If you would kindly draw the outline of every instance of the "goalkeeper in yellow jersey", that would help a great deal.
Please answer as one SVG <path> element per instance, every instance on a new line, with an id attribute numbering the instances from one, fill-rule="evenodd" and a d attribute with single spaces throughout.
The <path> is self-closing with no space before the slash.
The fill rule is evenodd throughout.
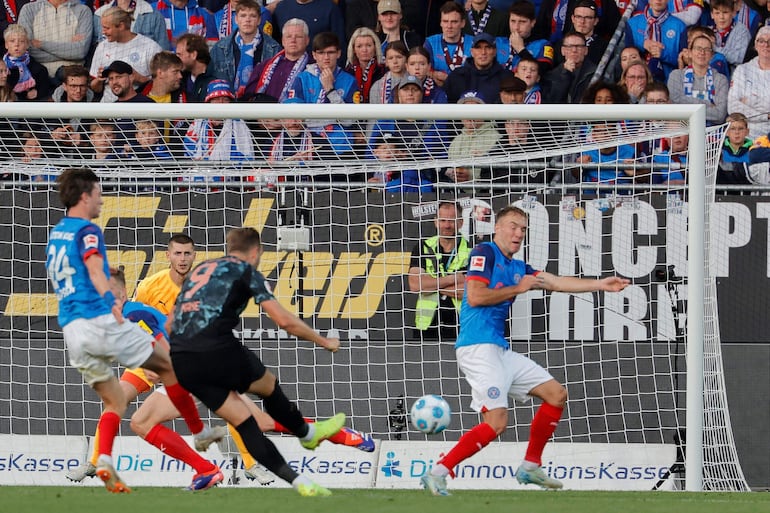
<path id="1" fill-rule="evenodd" d="M 174 234 L 169 241 L 166 254 L 170 267 L 145 278 L 137 287 L 134 300 L 155 308 L 165 315 L 170 314 L 170 309 L 174 304 L 182 283 L 192 267 L 196 255 L 194 240 L 185 234 Z M 157 375 L 140 368 L 125 370 L 121 377 L 121 385 L 129 402 L 142 393 L 149 391 L 157 380 Z M 162 408 L 158 405 L 138 411 L 132 417 L 132 429 L 140 433 L 145 432 L 157 424 L 177 417 L 178 413 L 171 404 L 167 404 L 168 408 Z M 228 425 L 232 437 L 241 455 L 246 477 L 252 480 L 257 479 L 263 486 L 274 481 L 274 476 L 260 465 L 247 451 L 238 433 L 233 427 Z M 328 439 L 333 443 L 350 446 L 366 452 L 374 452 L 375 444 L 372 436 L 344 426 L 339 432 Z M 270 431 L 289 433 L 288 429 L 276 422 L 247 397 L 242 395 L 243 399 L 256 419 L 261 431 L 266 432 Z M 210 443 L 220 440 L 226 435 L 222 426 L 209 429 L 194 439 L 196 450 L 205 450 Z M 69 480 L 78 482 L 95 474 L 95 454 L 90 461 L 68 472 L 66 476 Z M 98 439 L 98 430 L 94 437 Z"/>

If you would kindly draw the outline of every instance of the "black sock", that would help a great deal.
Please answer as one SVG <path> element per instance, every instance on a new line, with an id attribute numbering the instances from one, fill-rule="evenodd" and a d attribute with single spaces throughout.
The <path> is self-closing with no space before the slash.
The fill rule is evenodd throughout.
<path id="1" fill-rule="evenodd" d="M 297 406 L 286 397 L 277 381 L 273 393 L 268 397 L 263 397 L 263 404 L 267 413 L 296 436 L 302 438 L 306 436 L 309 428 Z"/>
<path id="2" fill-rule="evenodd" d="M 275 446 L 260 430 L 254 417 L 250 416 L 236 428 L 242 439 L 245 446 L 251 455 L 260 463 L 277 476 L 290 484 L 299 476 L 287 463 Z"/>

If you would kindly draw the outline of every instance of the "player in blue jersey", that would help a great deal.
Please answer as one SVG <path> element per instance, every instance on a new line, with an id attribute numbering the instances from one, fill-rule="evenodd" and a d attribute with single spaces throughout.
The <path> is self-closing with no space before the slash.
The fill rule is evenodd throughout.
<path id="1" fill-rule="evenodd" d="M 331 352 L 336 352 L 340 343 L 339 339 L 323 337 L 296 316 L 288 311 L 276 300 L 263 276 L 257 269 L 262 251 L 259 233 L 252 228 L 232 229 L 227 236 L 227 256 L 202 262 L 193 269 L 183 283 L 172 314 L 168 319 L 172 359 L 181 383 L 213 411 L 235 426 L 250 454 L 277 476 L 289 483 L 303 496 L 324 496 L 332 493 L 299 473 L 289 466 L 275 446 L 261 431 L 252 413 L 238 394 L 248 392 L 262 398 L 266 412 L 298 437 L 305 448 L 312 450 L 322 441 L 340 432 L 346 417 L 342 412 L 325 421 L 308 424 L 298 409 L 284 394 L 276 378 L 257 357 L 234 336 L 233 331 L 240 321 L 240 314 L 252 298 L 280 328 L 297 337 L 311 341 Z"/>
<path id="2" fill-rule="evenodd" d="M 46 268 L 59 304 L 58 320 L 61 326 L 71 365 L 81 373 L 86 383 L 97 392 L 104 404 L 104 410 L 99 421 L 100 438 L 96 473 L 110 492 L 127 493 L 131 490 L 119 477 L 112 463 L 112 446 L 127 406 L 125 396 L 111 365 L 114 360 L 129 368 L 144 367 L 158 374 L 166 386 L 169 397 L 183 414 L 189 428 L 195 434 L 204 430 L 192 396 L 178 384 L 168 353 L 163 348 L 153 345 L 153 338 L 136 323 L 126 322 L 109 283 L 109 269 L 102 230 L 91 221 L 99 217 L 103 202 L 99 180 L 93 170 L 82 168 L 72 168 L 64 171 L 57 179 L 60 199 L 67 213 L 50 232 L 47 253 Z"/>
<path id="3" fill-rule="evenodd" d="M 543 448 L 555 430 L 567 399 L 567 390 L 542 367 L 527 357 L 511 350 L 505 332 L 511 305 L 518 295 L 534 289 L 575 293 L 595 291 L 619 292 L 629 284 L 629 280 L 613 276 L 600 279 L 586 279 L 560 276 L 537 270 L 513 256 L 521 249 L 527 230 L 528 214 L 517 206 L 507 206 L 497 213 L 493 242 L 479 244 L 471 251 L 460 315 L 460 332 L 455 345 L 458 364 L 472 390 L 471 407 L 482 414 L 483 422 L 464 434 L 454 446 L 420 481 L 434 495 L 448 495 L 446 478 L 458 464 L 475 454 L 504 432 L 508 423 L 508 396 L 523 402 L 535 396 L 543 401 L 532 421 L 528 446 L 523 463 L 517 469 L 516 478 L 521 483 L 556 489 L 563 487 L 560 482 L 547 476 L 541 466 Z"/>

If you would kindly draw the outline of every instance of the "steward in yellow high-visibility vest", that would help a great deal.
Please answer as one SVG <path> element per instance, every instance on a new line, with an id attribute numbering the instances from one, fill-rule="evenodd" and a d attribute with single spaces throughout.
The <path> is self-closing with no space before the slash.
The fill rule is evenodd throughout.
<path id="1" fill-rule="evenodd" d="M 415 321 L 416 337 L 429 338 L 453 339 L 457 337 L 458 317 L 464 286 L 464 272 L 467 266 L 471 249 L 470 243 L 459 235 L 459 230 L 462 224 L 459 207 L 453 202 L 443 202 L 439 205 L 436 223 L 439 234 L 419 242 L 412 251 L 409 275 L 409 290 L 420 293 L 416 303 Z"/>

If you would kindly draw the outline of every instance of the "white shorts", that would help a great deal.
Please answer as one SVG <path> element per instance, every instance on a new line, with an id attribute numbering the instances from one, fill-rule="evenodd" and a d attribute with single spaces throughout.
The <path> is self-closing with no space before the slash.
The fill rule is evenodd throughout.
<path id="1" fill-rule="evenodd" d="M 508 395 L 520 402 L 526 402 L 530 399 L 529 392 L 534 388 L 554 378 L 541 366 L 526 356 L 494 344 L 489 343 L 461 347 L 456 350 L 458 364 L 472 390 L 471 409 L 481 412 L 498 408 L 509 408 Z"/>
<path id="2" fill-rule="evenodd" d="M 115 361 L 128 368 L 140 367 L 153 353 L 153 338 L 137 324 L 126 320 L 122 324 L 118 324 L 114 316 L 110 313 L 90 319 L 78 319 L 71 322 L 62 329 L 69 356 L 70 364 L 80 372 L 88 385 L 92 386 L 96 383 L 107 381 L 115 375 L 111 363 Z"/>

